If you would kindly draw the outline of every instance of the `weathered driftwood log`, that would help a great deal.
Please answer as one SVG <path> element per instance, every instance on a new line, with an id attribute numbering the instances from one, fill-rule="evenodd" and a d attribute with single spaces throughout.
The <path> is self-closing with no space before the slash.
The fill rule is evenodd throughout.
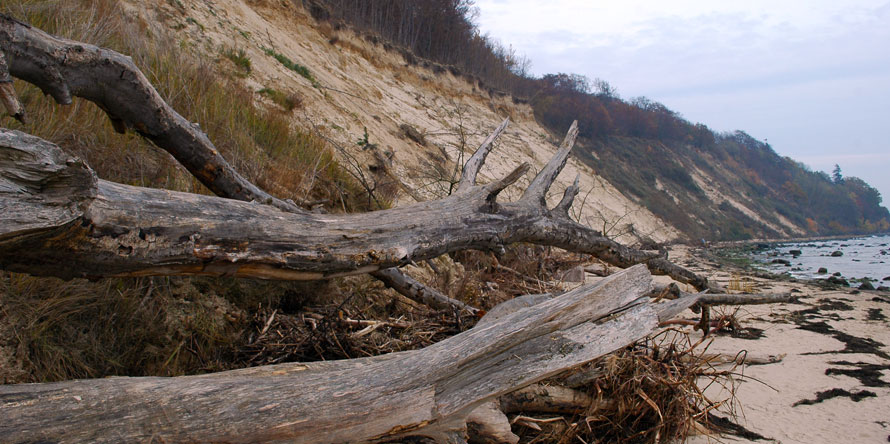
<path id="1" fill-rule="evenodd" d="M 700 320 L 696 328 L 707 335 L 711 332 L 710 307 L 717 305 L 750 305 L 780 303 L 790 302 L 794 300 L 791 294 L 700 294 L 698 305 L 701 311 Z M 681 295 L 688 295 L 688 293 L 681 292 Z"/>
<path id="2" fill-rule="evenodd" d="M 658 264 L 661 258 L 622 246 L 569 219 L 567 212 L 578 186 L 571 186 L 555 209 L 551 210 L 542 205 L 544 195 L 568 155 L 578 128 L 574 125 L 560 151 L 533 181 L 520 201 L 500 204 L 495 200 L 499 192 L 519 178 L 528 167 L 523 165 L 504 178 L 485 185 L 470 185 L 462 192 L 443 199 L 365 214 L 329 215 L 286 212 L 270 206 L 208 196 L 128 186 L 101 180 L 80 160 L 64 154 L 57 146 L 21 132 L 0 129 L 0 205 L 5 209 L 0 218 L 0 266 L 7 270 L 67 278 L 82 277 L 168 275 L 226 275 L 274 279 L 321 279 L 348 274 L 367 273 L 468 248 L 497 250 L 510 243 L 523 241 L 554 245 L 574 251 L 615 258 L 615 262 Z M 664 272 L 664 267 L 649 265 L 654 273 Z M 475 182 L 475 176 L 466 176 L 461 180 Z"/>
<path id="3" fill-rule="evenodd" d="M 770 294 L 766 293 L 758 294 L 731 294 L 705 293 L 699 295 L 699 304 L 708 306 L 723 305 L 749 305 L 768 304 L 793 302 L 795 298 L 789 293 L 782 293 Z M 681 292 L 681 296 L 686 296 L 690 293 Z"/>
<path id="4" fill-rule="evenodd" d="M 52 95 L 59 103 L 70 104 L 72 96 L 78 96 L 94 102 L 107 112 L 117 131 L 123 132 L 131 127 L 170 153 L 210 190 L 220 197 L 246 201 L 260 201 L 290 212 L 301 212 L 292 202 L 274 198 L 238 174 L 219 154 L 212 143 L 197 126 L 185 120 L 166 103 L 129 58 L 113 51 L 50 36 L 37 29 L 0 14 L 0 98 L 10 114 L 24 122 L 24 110 L 16 96 L 4 54 L 8 52 L 17 57 L 13 72 L 16 76 L 33 83 Z M 418 283 L 410 286 L 393 286 L 408 297 L 427 296 L 426 299 L 441 302 L 440 294 Z M 400 283 L 409 282 L 410 278 L 393 268 L 380 276 Z M 103 79 L 120 71 L 120 80 L 108 82 L 89 82 L 89 78 Z M 77 57 L 68 57 L 73 52 Z"/>
<path id="5" fill-rule="evenodd" d="M 228 164 L 198 125 L 187 120 L 169 106 L 129 57 L 108 49 L 53 36 L 0 13 L 0 51 L 5 54 L 9 72 L 13 76 L 34 84 L 63 105 L 71 104 L 73 97 L 80 97 L 95 103 L 106 112 L 118 133 L 132 129 L 172 155 L 202 183 L 215 194 L 241 200 L 264 202 L 288 211 L 304 212 L 293 203 L 275 198 L 245 179 Z"/>
<path id="6" fill-rule="evenodd" d="M 794 302 L 795 299 L 791 293 L 741 293 L 737 294 L 721 293 L 716 292 L 712 293 L 703 292 L 695 294 L 699 297 L 699 305 L 752 305 Z M 683 291 L 674 283 L 664 286 L 655 286 L 648 296 L 657 299 L 675 299 L 682 297 L 692 295 Z"/>
<path id="7" fill-rule="evenodd" d="M 668 319 L 695 301 L 695 297 L 655 304 L 643 295 L 650 289 L 651 276 L 644 266 L 635 266 L 595 284 L 582 286 L 561 296 L 515 312 L 481 328 L 475 328 L 421 350 L 353 360 L 285 364 L 204 375 L 170 378 L 112 378 L 54 383 L 0 386 L 0 435 L 11 442 L 234 442 L 354 443 L 383 441 L 406 436 L 429 436 L 441 442 L 464 442 L 465 421 L 473 409 L 495 398 L 591 360 L 650 334 L 660 321 Z"/>
<path id="8" fill-rule="evenodd" d="M 699 303 L 692 307 L 695 312 L 700 314 L 700 321 L 685 321 L 679 320 L 670 322 L 674 325 L 694 325 L 695 329 L 703 331 L 706 335 L 710 333 L 713 323 L 711 319 L 710 307 L 720 305 L 752 305 L 794 302 L 794 298 L 790 293 L 768 294 L 743 294 L 709 293 L 702 292 L 696 294 Z M 655 300 L 666 299 L 674 299 L 691 296 L 691 293 L 683 292 L 676 284 L 672 283 L 662 287 L 657 286 L 647 295 Z"/>
<path id="9" fill-rule="evenodd" d="M 511 423 L 505 414 L 523 412 L 565 412 L 574 413 L 592 406 L 592 398 L 585 393 L 571 388 L 580 386 L 553 387 L 534 384 L 501 396 L 497 399 L 482 404 L 469 415 L 467 422 L 471 443 L 488 444 L 517 443 L 520 437 L 512 433 Z M 474 328 L 484 328 L 520 310 L 537 305 L 558 296 L 550 293 L 520 296 L 501 303 L 488 312 L 479 320 Z"/>

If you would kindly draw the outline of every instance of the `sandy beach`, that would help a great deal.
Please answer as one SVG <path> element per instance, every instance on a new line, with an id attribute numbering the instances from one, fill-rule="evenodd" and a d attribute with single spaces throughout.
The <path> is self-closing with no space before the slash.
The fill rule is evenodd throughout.
<path id="1" fill-rule="evenodd" d="M 734 313 L 743 328 L 737 338 L 727 334 L 716 335 L 707 352 L 731 355 L 742 352 L 752 359 L 778 362 L 739 366 L 733 406 L 737 415 L 736 422 L 757 436 L 695 436 L 686 441 L 693 444 L 716 442 L 762 442 L 797 443 L 890 442 L 890 293 L 875 291 L 861 291 L 850 288 L 827 290 L 810 282 L 791 282 L 759 278 L 717 265 L 697 251 L 681 248 L 671 252 L 671 257 L 726 287 L 741 282 L 747 289 L 763 293 L 791 293 L 797 297 L 794 303 L 751 306 L 743 306 Z M 713 400 L 730 399 L 729 392 L 713 384 L 705 392 Z M 731 313 L 736 308 L 726 307 L 722 312 Z"/>

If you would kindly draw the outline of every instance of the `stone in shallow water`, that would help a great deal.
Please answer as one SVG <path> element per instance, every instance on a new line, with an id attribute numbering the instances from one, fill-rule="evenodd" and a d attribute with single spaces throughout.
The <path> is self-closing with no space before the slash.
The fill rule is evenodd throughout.
<path id="1" fill-rule="evenodd" d="M 849 286 L 849 284 L 847 280 L 843 278 L 833 275 L 827 279 L 826 278 L 826 282 L 833 284 L 845 286 Z"/>

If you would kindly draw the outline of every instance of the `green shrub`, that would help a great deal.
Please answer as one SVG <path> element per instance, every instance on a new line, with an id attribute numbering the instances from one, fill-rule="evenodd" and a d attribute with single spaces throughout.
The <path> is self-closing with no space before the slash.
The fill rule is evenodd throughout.
<path id="1" fill-rule="evenodd" d="M 312 85 L 317 88 L 321 85 L 318 82 L 312 75 L 308 68 L 293 61 L 286 56 L 269 48 L 263 48 L 266 54 L 273 57 L 288 69 L 295 72 L 310 81 Z"/>
<path id="2" fill-rule="evenodd" d="M 224 56 L 230 60 L 239 68 L 243 71 L 248 74 L 252 71 L 251 61 L 243 49 L 233 50 L 235 49 L 227 48 L 223 53 Z"/>

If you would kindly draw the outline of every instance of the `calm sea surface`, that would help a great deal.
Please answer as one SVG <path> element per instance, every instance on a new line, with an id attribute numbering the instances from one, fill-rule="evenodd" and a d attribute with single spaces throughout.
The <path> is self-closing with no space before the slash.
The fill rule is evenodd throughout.
<path id="1" fill-rule="evenodd" d="M 890 277 L 890 235 L 851 238 L 843 240 L 810 241 L 795 243 L 786 243 L 772 244 L 771 248 L 759 251 L 752 257 L 761 267 L 773 272 L 781 273 L 786 272 L 797 278 L 814 279 L 825 278 L 838 271 L 846 278 L 868 278 L 874 281 L 881 281 L 886 277 Z M 770 263 L 778 258 L 789 261 L 791 265 Z M 816 273 L 821 266 L 827 269 L 827 274 Z M 792 254 L 792 250 L 800 250 L 799 256 Z M 882 285 L 890 286 L 890 281 L 882 281 Z M 837 256 L 836 251 L 840 251 L 843 255 Z"/>

